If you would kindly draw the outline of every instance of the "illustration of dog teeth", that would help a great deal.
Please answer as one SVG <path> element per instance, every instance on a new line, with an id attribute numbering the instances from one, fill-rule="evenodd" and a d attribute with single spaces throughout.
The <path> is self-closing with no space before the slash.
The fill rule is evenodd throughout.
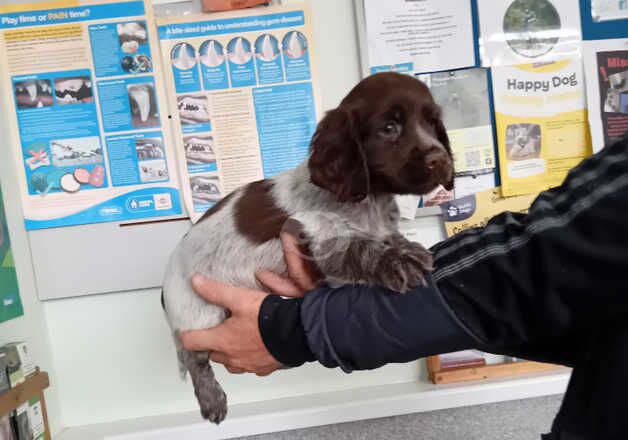
<path id="1" fill-rule="evenodd" d="M 32 84 L 28 84 L 25 88 L 28 93 L 31 100 L 31 102 L 34 102 L 36 100 L 37 96 L 37 84 L 35 83 L 30 83 Z"/>
<path id="2" fill-rule="evenodd" d="M 143 123 L 147 121 L 149 117 L 151 108 L 150 107 L 150 95 L 148 89 L 145 87 L 138 87 L 130 90 L 129 93 L 130 97 L 134 100 L 140 112 L 140 119 Z"/>
<path id="3" fill-rule="evenodd" d="M 294 58 L 298 58 L 304 55 L 304 51 L 298 38 L 297 32 L 293 32 L 289 42 L 289 50 L 291 54 Z"/>
<path id="4" fill-rule="evenodd" d="M 243 64 L 247 61 L 247 57 L 248 53 L 246 52 L 244 48 L 243 40 L 240 36 L 235 43 L 233 58 L 233 61 L 239 64 Z"/>
<path id="5" fill-rule="evenodd" d="M 195 64 L 196 60 L 192 57 L 190 57 L 188 50 L 189 45 L 187 43 L 183 43 L 180 49 L 178 58 L 178 62 L 180 66 L 184 69 L 188 69 L 192 68 Z"/>
<path id="6" fill-rule="evenodd" d="M 265 59 L 269 61 L 273 59 L 275 55 L 272 44 L 271 43 L 270 36 L 267 34 L 264 38 L 262 45 L 262 55 Z"/>
<path id="7" fill-rule="evenodd" d="M 215 47 L 216 46 L 214 41 L 210 41 L 206 57 L 207 57 L 208 64 L 212 66 L 218 66 L 222 61 L 222 60 Z"/>
<path id="8" fill-rule="evenodd" d="M 40 85 L 42 92 L 46 93 L 50 93 L 51 92 L 51 88 L 49 84 L 50 83 L 45 82 L 41 82 Z"/>

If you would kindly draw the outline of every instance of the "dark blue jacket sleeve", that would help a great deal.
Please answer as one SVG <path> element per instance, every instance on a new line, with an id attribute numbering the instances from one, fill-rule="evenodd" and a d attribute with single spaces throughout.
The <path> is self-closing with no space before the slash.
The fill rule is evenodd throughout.
<path id="1" fill-rule="evenodd" d="M 270 296 L 265 300 L 260 313 L 260 327 L 264 341 L 272 354 L 285 365 L 296 366 L 308 361 L 317 360 L 328 368 L 341 367 L 345 372 L 378 368 L 388 363 L 407 362 L 430 355 L 466 349 L 476 345 L 472 339 L 458 323 L 439 295 L 433 282 L 429 280 L 428 284 L 403 295 L 379 287 L 357 286 L 347 286 L 336 289 L 321 289 L 308 293 L 304 300 L 284 300 Z"/>

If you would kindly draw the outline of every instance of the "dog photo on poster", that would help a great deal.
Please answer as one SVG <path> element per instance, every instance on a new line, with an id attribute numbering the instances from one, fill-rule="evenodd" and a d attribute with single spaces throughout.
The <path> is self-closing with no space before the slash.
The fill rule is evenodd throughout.
<path id="1" fill-rule="evenodd" d="M 23 315 L 23 309 L 19 294 L 17 278 L 13 256 L 11 249 L 1 189 L 0 190 L 0 323 L 4 322 Z"/>

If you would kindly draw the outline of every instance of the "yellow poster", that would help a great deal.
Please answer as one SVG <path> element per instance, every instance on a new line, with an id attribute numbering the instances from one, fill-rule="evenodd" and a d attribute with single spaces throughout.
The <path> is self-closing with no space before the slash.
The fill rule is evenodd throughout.
<path id="1" fill-rule="evenodd" d="M 591 154 L 591 142 L 584 85 L 584 78 L 581 60 L 577 58 L 558 62 L 498 67 L 493 69 L 493 78 L 496 124 L 503 196 L 533 194 L 560 185 L 568 172 L 584 158 Z"/>
<path id="2" fill-rule="evenodd" d="M 447 237 L 450 237 L 468 229 L 485 226 L 492 217 L 504 212 L 526 212 L 536 197 L 535 195 L 526 195 L 511 197 L 503 197 L 500 187 L 454 200 L 441 205 Z"/>

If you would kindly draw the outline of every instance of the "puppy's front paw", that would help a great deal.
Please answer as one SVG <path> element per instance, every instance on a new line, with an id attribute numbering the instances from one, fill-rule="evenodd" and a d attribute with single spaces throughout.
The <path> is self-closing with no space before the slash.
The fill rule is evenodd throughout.
<path id="1" fill-rule="evenodd" d="M 225 418 L 227 414 L 227 400 L 226 395 L 220 386 L 216 382 L 216 386 L 209 387 L 201 390 L 197 390 L 196 394 L 199 402 L 202 417 L 214 424 L 220 424 Z"/>
<path id="2" fill-rule="evenodd" d="M 432 265 L 433 261 L 431 253 L 418 243 L 408 242 L 400 242 L 385 252 L 381 257 L 376 276 L 379 280 L 378 284 L 396 292 L 405 293 L 412 288 L 425 283 L 426 275 L 433 269 Z"/>

